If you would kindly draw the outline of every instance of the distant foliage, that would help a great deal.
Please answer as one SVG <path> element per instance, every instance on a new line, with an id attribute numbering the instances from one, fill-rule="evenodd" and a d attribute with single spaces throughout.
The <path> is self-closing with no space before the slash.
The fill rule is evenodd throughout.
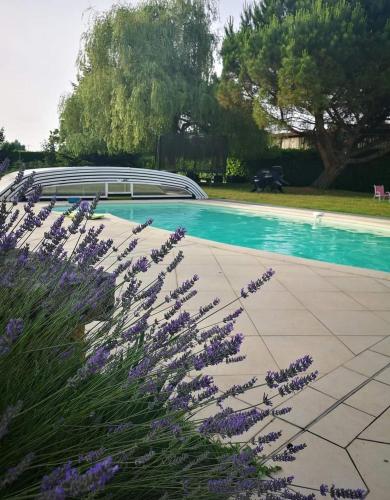
<path id="1" fill-rule="evenodd" d="M 162 133 L 206 130 L 209 126 L 210 114 L 215 103 L 210 87 L 213 65 L 213 52 L 216 40 L 211 31 L 211 24 L 214 18 L 213 0 L 148 0 L 135 7 L 118 5 L 96 18 L 88 32 L 84 34 L 83 46 L 78 61 L 79 76 L 72 93 L 62 100 L 60 116 L 60 135 L 68 151 L 74 154 L 155 151 L 157 136 Z"/>
<path id="2" fill-rule="evenodd" d="M 232 23 L 228 25 L 222 47 L 224 94 L 240 93 L 245 102 L 252 102 L 254 118 L 260 127 L 279 128 L 308 136 L 316 146 L 322 158 L 324 169 L 315 184 L 319 187 L 328 187 L 341 173 L 349 163 L 362 163 L 383 155 L 389 151 L 389 128 L 387 123 L 390 113 L 390 2 L 381 0 L 266 0 L 245 6 L 239 29 L 235 30 Z"/>
<path id="3" fill-rule="evenodd" d="M 21 144 L 18 140 L 11 141 L 7 141 L 5 135 L 4 126 L 0 130 L 0 161 L 4 160 L 12 155 L 17 155 L 21 152 L 25 152 L 25 145 Z"/>
<path id="4" fill-rule="evenodd" d="M 248 173 L 247 168 L 245 164 L 242 160 L 236 159 L 238 158 L 229 157 L 227 161 L 227 165 L 226 174 L 227 177 L 243 177 L 243 178 L 247 177 Z"/>

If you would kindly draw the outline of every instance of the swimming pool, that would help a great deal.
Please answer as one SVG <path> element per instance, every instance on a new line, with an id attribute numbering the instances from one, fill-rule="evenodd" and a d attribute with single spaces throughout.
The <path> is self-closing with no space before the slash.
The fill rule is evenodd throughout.
<path id="1" fill-rule="evenodd" d="M 321 225 L 314 228 L 313 224 L 261 214 L 251 211 L 219 206 L 207 206 L 206 204 L 167 202 L 161 203 L 117 203 L 101 202 L 98 212 L 107 212 L 127 220 L 143 222 L 148 218 L 154 218 L 153 226 L 164 229 L 173 230 L 180 226 L 185 227 L 189 235 L 228 244 L 333 263 L 360 267 L 390 272 L 390 236 L 337 228 Z"/>

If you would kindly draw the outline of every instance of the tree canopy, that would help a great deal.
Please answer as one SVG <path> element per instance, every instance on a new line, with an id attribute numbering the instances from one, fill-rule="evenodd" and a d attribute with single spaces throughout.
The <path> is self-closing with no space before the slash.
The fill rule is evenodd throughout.
<path id="1" fill-rule="evenodd" d="M 0 127 L 0 159 L 4 158 L 8 155 L 14 152 L 21 151 L 25 151 L 26 147 L 16 139 L 13 141 L 7 141 L 6 138 L 5 134 L 4 127 Z"/>
<path id="2" fill-rule="evenodd" d="M 320 152 L 325 168 L 324 172 L 317 182 L 318 187 L 327 187 L 342 171 L 348 163 L 366 161 L 387 152 L 389 148 L 389 140 L 384 139 L 381 134 L 387 134 L 386 122 L 390 113 L 390 2 L 382 0 L 265 0 L 244 9 L 239 29 L 235 31 L 232 24 L 227 25 L 222 51 L 224 89 L 227 94 L 239 91 L 243 99 L 252 103 L 254 116 L 259 126 L 292 131 L 302 135 L 309 136 Z"/>
<path id="3" fill-rule="evenodd" d="M 215 12 L 213 0 L 148 0 L 135 7 L 117 5 L 95 19 L 89 30 L 85 33 L 83 47 L 78 59 L 78 79 L 71 94 L 63 98 L 60 108 L 60 133 L 68 151 L 77 154 L 93 152 L 110 153 L 137 151 L 150 151 L 155 148 L 157 136 L 162 133 L 192 130 L 207 130 L 215 100 L 210 92 L 213 68 L 213 56 L 216 40 L 211 30 L 211 26 Z"/>
<path id="4" fill-rule="evenodd" d="M 216 118 L 213 124 L 213 129 L 228 138 L 229 151 L 229 155 L 240 160 L 249 161 L 257 160 L 262 155 L 268 144 L 268 135 L 263 129 L 259 129 L 254 119 L 253 110 L 253 102 L 243 97 L 237 86 L 223 80 L 218 82 L 215 87 L 215 95 L 219 104 Z"/>

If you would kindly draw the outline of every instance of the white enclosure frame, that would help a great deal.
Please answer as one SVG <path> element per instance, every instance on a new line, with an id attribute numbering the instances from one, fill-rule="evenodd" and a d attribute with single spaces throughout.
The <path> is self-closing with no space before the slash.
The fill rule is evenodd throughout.
<path id="1" fill-rule="evenodd" d="M 105 184 L 105 191 L 101 196 L 105 198 L 112 193 L 108 193 L 108 184 L 125 183 L 130 184 L 130 194 L 132 198 L 167 198 L 190 197 L 198 199 L 208 199 L 207 195 L 196 182 L 185 176 L 169 172 L 157 170 L 126 167 L 104 166 L 83 166 L 79 167 L 61 167 L 45 168 L 34 170 L 26 170 L 22 181 L 18 185 L 14 185 L 16 174 L 12 173 L 5 176 L 1 179 L 0 190 L 0 199 L 10 200 L 14 198 L 28 177 L 34 176 L 32 187 L 39 185 L 43 188 L 61 186 L 83 184 Z M 186 194 L 158 195 L 134 195 L 134 184 L 152 185 L 183 190 Z M 59 195 L 56 197 L 64 199 L 75 197 L 91 198 L 93 195 L 73 194 L 71 195 Z M 41 198 L 52 198 L 52 195 L 46 195 Z M 128 194 L 121 192 L 117 194 Z"/>

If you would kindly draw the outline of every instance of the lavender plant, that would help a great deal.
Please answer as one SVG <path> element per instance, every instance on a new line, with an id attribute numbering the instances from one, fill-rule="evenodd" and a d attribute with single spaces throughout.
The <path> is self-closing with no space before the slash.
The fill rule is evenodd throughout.
<path id="1" fill-rule="evenodd" d="M 267 499 L 315 499 L 315 494 L 303 495 L 295 490 L 293 477 L 282 477 L 277 464 L 293 460 L 304 444 L 291 445 L 272 454 L 266 454 L 267 445 L 279 439 L 282 433 L 260 431 L 273 417 L 291 411 L 279 402 L 282 397 L 300 390 L 316 377 L 316 372 L 308 372 L 312 363 L 311 356 L 305 356 L 279 372 L 269 372 L 263 384 L 254 379 L 221 392 L 206 370 L 212 365 L 241 362 L 242 333 L 234 333 L 235 324 L 243 309 L 239 306 L 219 322 L 214 319 L 221 306 L 218 298 L 192 314 L 185 307 L 195 295 L 198 276 L 191 277 L 169 293 L 164 293 L 164 282 L 185 257 L 178 247 L 186 232 L 180 227 L 158 248 L 145 255 L 138 251 L 140 239 L 152 220 L 135 227 L 118 247 L 111 239 L 102 239 L 104 226 L 95 227 L 88 221 L 98 202 L 81 202 L 55 218 L 53 213 L 54 201 L 37 209 L 40 190 L 20 173 L 17 179 L 20 188 L 12 201 L 0 205 L 0 423 L 0 497 L 51 499 L 84 498 L 146 498 L 150 499 L 209 498 L 249 498 L 254 494 Z M 366 492 L 321 485 L 318 494 L 337 498 L 363 498 Z M 235 411 L 231 401 L 248 390 L 258 390 L 260 404 Z M 258 292 L 275 274 L 271 269 L 242 289 L 241 298 Z M 249 442 L 244 435 L 256 425 L 259 434 Z M 73 211 L 77 213 L 69 223 L 66 215 Z M 233 437 L 236 444 L 227 443 Z"/>

